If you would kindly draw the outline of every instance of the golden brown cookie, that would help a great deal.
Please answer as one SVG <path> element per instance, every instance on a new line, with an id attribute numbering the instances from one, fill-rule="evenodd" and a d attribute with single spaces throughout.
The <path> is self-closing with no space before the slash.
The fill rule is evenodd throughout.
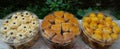
<path id="1" fill-rule="evenodd" d="M 52 13 L 51 13 L 46 16 L 42 22 L 42 25 L 41 25 L 43 33 L 42 32 L 43 37 L 54 43 L 61 44 L 66 44 L 71 43 L 74 39 L 75 37 L 76 39 L 76 36 L 80 35 L 79 23 L 78 22 L 77 18 L 75 18 L 73 14 L 67 12 L 61 11 L 57 11 Z"/>

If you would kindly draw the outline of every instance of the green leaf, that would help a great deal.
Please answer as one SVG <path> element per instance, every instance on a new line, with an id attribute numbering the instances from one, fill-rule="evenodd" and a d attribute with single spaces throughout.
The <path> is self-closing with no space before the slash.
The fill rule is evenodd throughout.
<path id="1" fill-rule="evenodd" d="M 85 13 L 81 8 L 79 11 L 78 9 L 77 15 L 82 16 L 82 18 L 85 14 Z"/>
<path id="2" fill-rule="evenodd" d="M 63 3 L 63 0 L 57 0 L 59 1 L 56 3 L 61 4 Z"/>
<path id="3" fill-rule="evenodd" d="M 92 11 L 92 8 L 90 7 L 87 9 L 83 11 L 86 13 L 88 13 Z"/>
<path id="4" fill-rule="evenodd" d="M 46 4 L 50 4 L 54 2 L 51 0 L 46 0 L 45 4 L 46 2 Z"/>

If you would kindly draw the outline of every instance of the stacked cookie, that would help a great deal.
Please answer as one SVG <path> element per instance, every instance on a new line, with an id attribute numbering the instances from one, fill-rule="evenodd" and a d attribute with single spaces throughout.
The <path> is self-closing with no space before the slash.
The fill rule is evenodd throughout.
<path id="1" fill-rule="evenodd" d="M 52 13 L 51 13 L 46 16 L 45 17 L 42 22 L 41 26 L 43 33 L 42 32 L 43 37 L 50 41 L 54 43 L 63 44 L 69 43 L 73 41 L 77 35 L 78 36 L 80 33 L 79 24 L 77 18 L 75 18 L 73 14 L 67 12 L 61 11 L 57 11 Z"/>
<path id="2" fill-rule="evenodd" d="M 101 12 L 95 12 L 97 13 L 93 12 L 85 16 L 82 20 L 82 26 L 83 34 L 82 35 L 84 39 L 83 40 L 87 43 L 93 48 L 96 49 L 96 48 L 99 49 L 107 49 L 111 44 L 112 46 L 112 43 L 116 42 L 114 41 L 118 39 L 118 36 L 120 32 L 120 28 L 117 23 L 113 21 L 112 17 L 110 17 L 110 16 L 106 14 L 106 15 Z"/>
<path id="3" fill-rule="evenodd" d="M 111 17 L 107 16 L 102 13 L 90 13 L 89 15 L 83 18 L 83 23 L 82 24 L 84 28 L 84 29 L 88 35 L 95 39 L 99 41 L 105 41 L 103 42 L 113 41 L 117 39 L 118 37 L 119 32 L 120 34 L 120 28 L 117 23 L 113 21 Z"/>
<path id="4" fill-rule="evenodd" d="M 9 15 L 9 19 L 4 20 L 2 23 L 1 31 L 2 35 L 2 40 L 9 44 L 16 45 L 20 45 L 29 41 L 33 39 L 38 32 L 39 22 L 38 24 L 38 19 L 36 15 L 27 11 L 19 11 L 21 12 L 16 12 Z"/>

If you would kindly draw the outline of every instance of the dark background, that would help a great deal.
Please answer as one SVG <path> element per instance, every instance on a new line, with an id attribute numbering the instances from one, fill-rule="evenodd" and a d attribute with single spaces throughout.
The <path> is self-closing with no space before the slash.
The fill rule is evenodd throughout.
<path id="1" fill-rule="evenodd" d="M 0 19 L 4 18 L 4 17 L 12 12 L 18 11 L 21 10 L 27 10 L 32 12 L 36 14 L 40 19 L 44 18 L 44 16 L 51 12 L 59 10 L 62 10 L 67 11 L 74 14 L 77 18 L 81 19 L 83 16 L 84 15 L 89 12 L 94 11 L 107 11 L 112 15 L 119 19 L 120 19 L 120 3 L 119 3 L 120 1 L 118 0 L 0 0 Z"/>

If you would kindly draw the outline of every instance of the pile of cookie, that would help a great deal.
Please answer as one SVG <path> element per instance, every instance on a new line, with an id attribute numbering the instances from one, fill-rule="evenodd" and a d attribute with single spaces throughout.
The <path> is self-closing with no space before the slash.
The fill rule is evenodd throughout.
<path id="1" fill-rule="evenodd" d="M 45 17 L 42 22 L 41 26 L 42 30 L 42 33 L 43 37 L 50 41 L 54 43 L 60 44 L 64 44 L 72 42 L 75 38 L 76 36 L 80 35 L 80 31 L 79 26 L 78 19 L 74 17 L 74 15 L 70 13 L 62 11 L 56 11 L 52 13 L 51 13 L 46 16 Z"/>
<path id="2" fill-rule="evenodd" d="M 30 12 L 26 11 L 19 11 L 14 13 L 13 13 L 8 16 L 9 18 L 4 20 L 2 23 L 1 31 L 2 35 L 2 40 L 6 42 L 7 43 L 15 45 L 20 45 L 31 40 L 38 32 L 39 23 L 38 20 L 39 20 L 36 15 Z"/>
<path id="3" fill-rule="evenodd" d="M 83 21 L 82 20 L 82 25 L 84 29 L 83 32 L 84 30 L 86 34 L 92 38 L 93 38 L 98 41 L 107 42 L 111 42 L 119 38 L 118 37 L 118 36 L 120 32 L 120 28 L 117 23 L 113 21 L 111 17 L 100 12 L 98 13 L 93 13 L 95 12 L 91 13 L 87 15 L 82 19 Z"/>

